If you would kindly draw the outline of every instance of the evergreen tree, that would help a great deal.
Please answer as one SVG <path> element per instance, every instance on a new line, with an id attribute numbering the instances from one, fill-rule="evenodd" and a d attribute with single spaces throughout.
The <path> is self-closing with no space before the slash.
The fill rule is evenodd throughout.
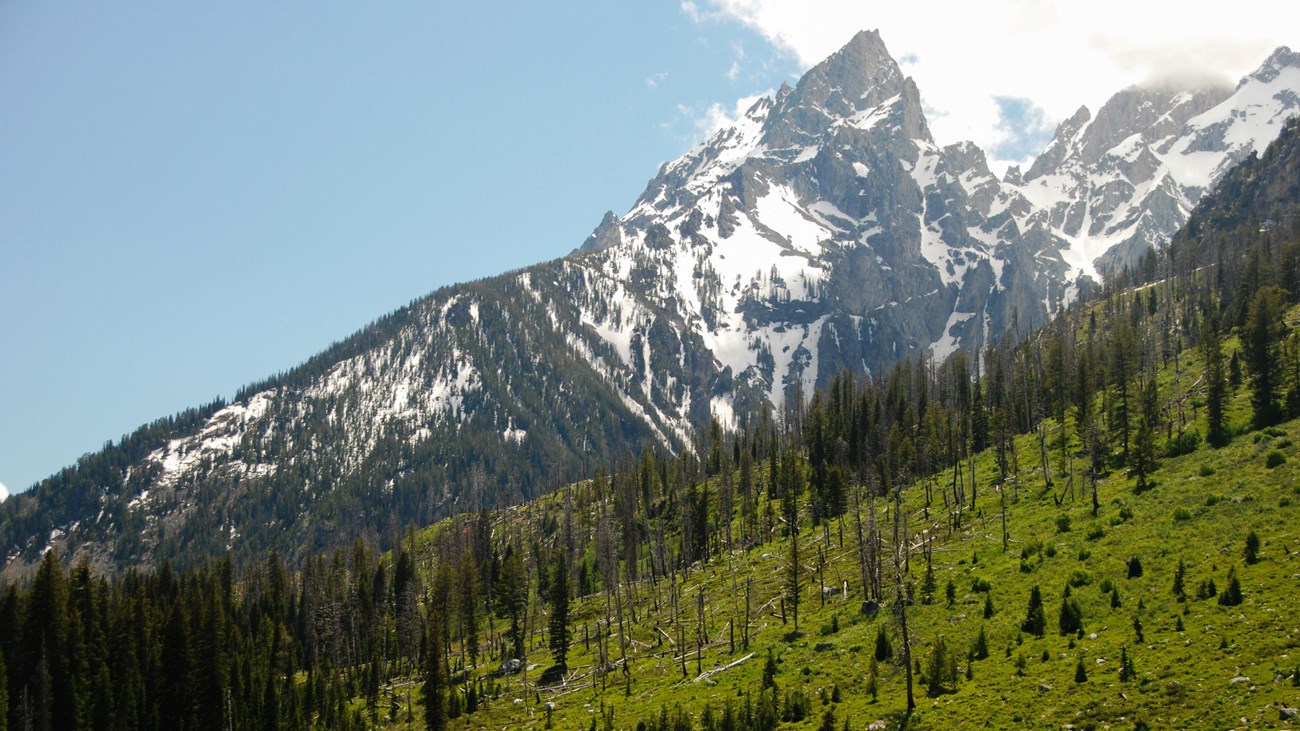
<path id="1" fill-rule="evenodd" d="M 1235 567 L 1230 569 L 1228 577 L 1229 579 L 1227 587 L 1219 594 L 1218 603 L 1224 606 L 1233 606 L 1240 605 L 1243 600 L 1243 595 L 1240 583 L 1235 573 Z"/>
<path id="2" fill-rule="evenodd" d="M 971 654 L 971 658 L 977 660 L 986 659 L 989 655 L 987 638 L 984 626 L 981 625 L 980 630 L 972 649 Z"/>
<path id="3" fill-rule="evenodd" d="M 1112 438 L 1120 443 L 1119 463 L 1128 464 L 1130 457 L 1130 440 L 1131 388 L 1137 366 L 1139 346 L 1134 328 L 1126 320 L 1120 319 L 1116 325 L 1110 341 L 1110 377 L 1116 388 L 1116 397 L 1114 401 L 1114 409 L 1111 415 L 1111 430 Z"/>
<path id="4" fill-rule="evenodd" d="M 55 551 L 47 551 L 42 559 L 29 591 L 20 649 L 21 660 L 11 672 L 15 679 L 25 683 L 29 687 L 28 696 L 38 728 L 73 728 L 75 724 L 75 699 L 71 696 L 67 663 L 68 624 L 67 619 L 68 591 L 66 576 Z"/>
<path id="5" fill-rule="evenodd" d="M 944 638 L 940 636 L 935 640 L 926 664 L 927 693 L 932 698 L 945 693 L 954 692 L 957 680 L 957 662 L 955 654 L 950 651 Z"/>
<path id="6" fill-rule="evenodd" d="M 1036 585 L 1032 588 L 1028 603 L 1026 617 L 1021 626 L 1022 631 L 1041 638 L 1045 631 L 1045 616 L 1040 588 Z"/>
<path id="7" fill-rule="evenodd" d="M 554 553 L 548 601 L 550 608 L 550 615 L 548 625 L 548 645 L 552 653 L 555 665 L 562 669 L 567 669 L 567 653 L 570 642 L 569 618 L 570 600 L 569 577 L 567 552 L 561 547 L 557 547 Z"/>
<path id="8" fill-rule="evenodd" d="M 1227 386 L 1224 370 L 1224 361 L 1222 349 L 1222 336 L 1216 307 L 1212 306 L 1204 321 L 1202 343 L 1205 361 L 1206 399 L 1207 430 L 1206 441 L 1213 447 L 1218 448 L 1226 445 L 1229 440 L 1225 414 L 1226 410 Z"/>
<path id="9" fill-rule="evenodd" d="M 1082 656 L 1077 661 L 1074 678 L 1076 683 L 1082 683 L 1087 682 L 1088 678 Z"/>
<path id="10" fill-rule="evenodd" d="M 1281 363 L 1277 353 L 1286 328 L 1283 319 L 1286 308 L 1284 294 L 1280 288 L 1271 285 L 1259 288 L 1251 302 L 1247 319 L 1242 331 L 1242 338 L 1247 370 L 1250 374 L 1251 402 L 1253 411 L 1252 424 L 1257 429 L 1276 424 L 1283 416 L 1278 400 L 1278 391 L 1281 384 Z"/>
<path id="11" fill-rule="evenodd" d="M 1068 584 L 1065 589 L 1059 614 L 1059 634 L 1064 635 L 1083 632 L 1082 618 L 1082 612 L 1076 600 L 1070 596 L 1070 589 Z"/>
<path id="12" fill-rule="evenodd" d="M 1131 659 L 1127 651 L 1127 646 L 1121 648 L 1121 656 L 1119 672 L 1119 680 L 1122 682 L 1127 682 L 1133 679 L 1135 675 L 1135 670 Z"/>
<path id="13" fill-rule="evenodd" d="M 192 678 L 194 670 L 194 660 L 188 623 L 187 608 L 182 600 L 172 606 L 163 634 L 161 678 L 163 684 L 159 698 L 161 711 L 160 720 L 165 728 L 193 728 L 195 703 Z M 274 700 L 274 687 L 269 679 L 265 690 Z"/>
<path id="14" fill-rule="evenodd" d="M 8 725 L 9 708 L 8 695 L 8 680 L 6 667 L 4 657 L 4 653 L 0 647 L 0 731 L 7 731 Z"/>
<path id="15" fill-rule="evenodd" d="M 875 649 L 873 657 L 878 661 L 884 661 L 889 660 L 892 656 L 893 650 L 884 626 L 881 624 L 878 629 L 875 645 Z"/>
<path id="16" fill-rule="evenodd" d="M 1260 540 L 1257 534 L 1252 530 L 1248 534 L 1245 540 L 1244 553 L 1244 559 L 1246 564 L 1250 565 L 1258 562 L 1258 554 L 1260 546 Z"/>
<path id="17" fill-rule="evenodd" d="M 1179 602 L 1183 602 L 1186 598 L 1185 587 L 1185 573 L 1186 569 L 1184 561 L 1180 558 L 1178 565 L 1175 572 L 1172 589 L 1172 592 Z"/>
<path id="18" fill-rule="evenodd" d="M 507 546 L 502 561 L 497 587 L 495 592 L 498 606 L 510 620 L 509 634 L 512 657 L 521 660 L 525 657 L 522 621 L 528 595 L 528 578 L 519 553 L 512 544 Z"/>
<path id="19" fill-rule="evenodd" d="M 785 602 L 793 618 L 793 631 L 798 633 L 799 609 L 802 585 L 798 535 L 799 531 L 798 498 L 806 481 L 806 469 L 801 458 L 792 449 L 781 462 L 783 488 L 782 495 L 782 513 L 790 537 L 789 552 L 785 568 Z"/>
<path id="20" fill-rule="evenodd" d="M 426 728 L 430 731 L 446 731 L 448 719 L 447 698 L 448 680 L 445 673 L 443 639 L 444 628 L 442 614 L 437 608 L 430 612 L 428 619 L 425 647 L 424 680 L 422 691 L 424 703 L 424 717 Z"/>
<path id="21" fill-rule="evenodd" d="M 1141 392 L 1141 410 L 1138 428 L 1133 441 L 1131 460 L 1132 470 L 1136 478 L 1135 492 L 1140 493 L 1144 492 L 1153 486 L 1149 478 L 1156 466 L 1156 437 L 1159 427 L 1159 412 L 1157 387 L 1154 377 L 1146 383 Z"/>

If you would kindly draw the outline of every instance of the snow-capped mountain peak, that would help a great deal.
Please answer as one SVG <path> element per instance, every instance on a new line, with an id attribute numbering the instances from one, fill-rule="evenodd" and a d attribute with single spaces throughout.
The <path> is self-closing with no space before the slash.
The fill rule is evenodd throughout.
<path id="1" fill-rule="evenodd" d="M 1093 118 L 1084 107 L 1059 126 L 1054 139 L 1021 179 L 1009 178 L 1005 182 L 1038 210 L 1022 220 L 1025 228 L 1040 228 L 1066 243 L 1061 252 L 1075 274 L 1097 278 L 1099 272 L 1133 265 L 1148 249 L 1162 247 L 1185 221 L 1196 203 L 1238 162 L 1275 139 L 1286 119 L 1300 111 L 1300 57 L 1284 47 L 1274 52 L 1256 71 L 1244 77 L 1236 87 L 1181 88 L 1167 85 L 1130 87 L 1114 95 Z"/>

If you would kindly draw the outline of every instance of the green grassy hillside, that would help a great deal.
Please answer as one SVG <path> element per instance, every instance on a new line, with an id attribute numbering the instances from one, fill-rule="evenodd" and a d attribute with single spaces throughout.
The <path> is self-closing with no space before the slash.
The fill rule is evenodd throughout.
<path id="1" fill-rule="evenodd" d="M 907 609 L 917 703 L 908 728 L 1291 728 L 1282 708 L 1300 706 L 1300 546 L 1299 421 L 1248 433 L 1249 405 L 1244 387 L 1234 392 L 1228 415 L 1237 436 L 1220 450 L 1201 444 L 1189 454 L 1160 458 L 1152 489 L 1136 495 L 1133 478 L 1119 469 L 1099 479 L 1096 515 L 1073 436 L 1061 453 L 1054 422 L 1046 424 L 1050 486 L 1045 486 L 1037 435 L 1017 437 L 1015 471 L 999 493 L 992 450 L 976 457 L 976 511 L 953 531 L 940 504 L 925 505 L 920 483 L 903 492 L 909 550 L 904 584 L 914 601 Z M 621 657 L 618 627 L 605 592 L 577 600 L 571 609 L 572 646 L 564 679 L 538 686 L 539 674 L 550 665 L 543 607 L 533 604 L 527 674 L 485 681 L 490 699 L 476 713 L 451 720 L 450 728 L 632 728 L 688 717 L 692 728 L 746 728 L 733 715 L 759 706 L 769 653 L 784 728 L 898 728 L 907 714 L 900 621 L 889 600 L 874 618 L 864 615 L 853 510 L 845 516 L 799 534 L 802 584 L 798 633 L 784 604 L 790 538 L 781 537 L 753 549 L 723 551 L 684 574 L 632 586 L 637 619 L 626 618 L 629 674 L 614 666 L 602 674 L 598 636 L 605 637 L 607 663 Z M 506 513 L 493 529 L 498 536 L 526 538 L 569 503 L 599 511 L 587 483 Z M 1167 410 L 1181 408 L 1189 430 L 1205 431 L 1199 406 L 1200 362 L 1185 354 L 1177 374 L 1171 364 L 1159 372 Z M 1046 630 L 1041 638 L 1023 629 L 1033 588 L 1041 592 Z M 1059 625 L 1066 588 L 1083 628 L 1062 634 Z M 874 506 L 886 543 L 890 534 L 890 505 L 882 499 Z M 1220 601 L 1235 576 L 1242 602 L 1231 606 Z M 881 630 L 893 649 L 889 658 L 875 661 Z M 932 692 L 936 645 L 948 648 Z M 1259 538 L 1254 562 L 1246 561 L 1248 535 Z M 481 678 L 496 667 L 496 661 L 483 661 L 473 674 Z M 1006 497 L 1007 544 L 1003 549 L 1001 498 Z M 896 592 L 887 559 L 885 598 Z M 423 542 L 452 527 L 445 523 L 422 535 Z M 1181 562 L 1183 597 L 1173 590 Z M 988 657 L 975 657 L 981 632 Z M 500 637 L 501 619 L 487 635 Z M 406 726 L 400 712 L 393 727 Z"/>

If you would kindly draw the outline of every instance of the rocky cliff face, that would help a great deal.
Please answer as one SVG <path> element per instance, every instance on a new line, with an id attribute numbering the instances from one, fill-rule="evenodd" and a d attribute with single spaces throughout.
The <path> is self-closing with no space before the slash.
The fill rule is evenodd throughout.
<path id="1" fill-rule="evenodd" d="M 444 515 L 517 500 L 634 455 L 645 443 L 681 450 L 702 421 L 738 426 L 769 404 L 779 412 L 843 368 L 871 374 L 907 356 L 942 358 L 960 348 L 978 348 L 1015 323 L 1022 331 L 1040 324 L 1093 283 L 1094 258 L 1105 253 L 1119 261 L 1172 234 L 1194 202 L 1240 157 L 1268 143 L 1299 98 L 1300 62 L 1283 48 L 1234 91 L 1122 91 L 1093 118 L 1085 109 L 1061 125 L 1055 141 L 1027 173 L 998 180 L 974 144 L 936 145 L 929 132 L 915 84 L 902 74 L 877 33 L 862 33 L 797 82 L 756 103 L 740 120 L 661 169 L 625 216 L 607 214 L 581 248 L 569 257 L 483 281 L 440 290 L 361 331 L 294 371 L 245 390 L 237 400 L 152 426 L 0 506 L 0 544 L 7 574 L 19 574 L 51 546 L 108 568 L 220 554 L 252 555 L 273 547 L 292 557 L 365 534 L 383 539 Z"/>

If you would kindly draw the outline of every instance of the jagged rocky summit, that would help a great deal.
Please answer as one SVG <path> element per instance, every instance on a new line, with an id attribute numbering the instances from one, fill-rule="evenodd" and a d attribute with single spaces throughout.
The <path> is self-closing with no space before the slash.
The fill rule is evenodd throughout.
<path id="1" fill-rule="evenodd" d="M 568 257 L 479 282 L 444 288 L 380 320 L 291 371 L 245 389 L 232 404 L 218 403 L 155 423 L 0 505 L 0 551 L 6 576 L 23 574 L 51 547 L 105 569 L 277 549 L 292 559 L 364 534 L 386 541 L 410 524 L 522 499 L 632 456 L 648 442 L 676 450 L 690 443 L 694 427 L 712 418 L 737 427 L 769 403 L 777 413 L 842 369 L 874 373 L 907 356 L 941 358 L 961 348 L 979 348 L 1014 324 L 1027 331 L 1095 284 L 1099 269 L 1124 265 L 1165 240 L 1185 221 L 1191 208 L 1236 162 L 1267 145 L 1300 105 L 1300 58 L 1282 48 L 1234 89 L 1131 89 L 1118 93 L 1094 117 L 1085 108 L 1061 125 L 1051 145 L 1027 171 L 994 176 L 981 149 L 968 142 L 939 147 L 930 134 L 916 85 L 900 71 L 877 32 L 863 32 L 803 77 L 754 105 L 740 120 L 662 168 L 626 215 L 607 214 L 580 249 Z"/>

